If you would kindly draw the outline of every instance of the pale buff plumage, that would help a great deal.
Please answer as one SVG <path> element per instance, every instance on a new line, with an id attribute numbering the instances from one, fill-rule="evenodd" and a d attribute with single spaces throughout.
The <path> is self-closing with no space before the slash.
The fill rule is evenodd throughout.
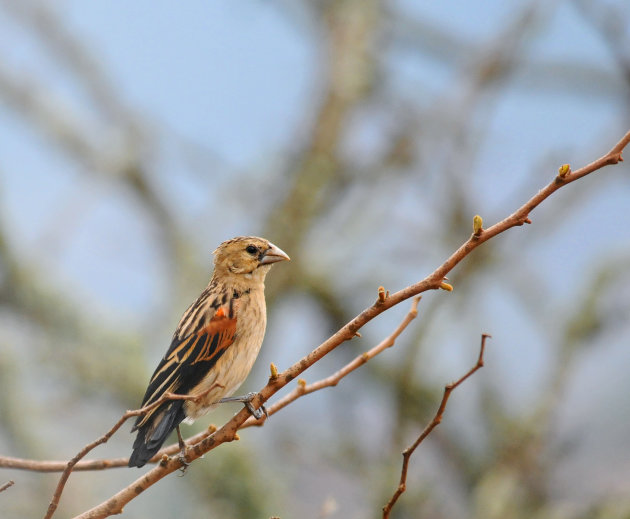
<path id="1" fill-rule="evenodd" d="M 234 393 L 248 375 L 260 350 L 266 328 L 266 308 L 264 294 L 264 280 L 272 264 L 289 258 L 282 250 L 264 239 L 255 237 L 238 237 L 221 244 L 215 251 L 214 271 L 211 281 L 196 301 L 186 310 L 173 336 L 170 348 L 154 372 L 143 400 L 142 407 L 155 402 L 166 392 L 189 395 L 202 395 L 198 401 L 182 400 L 169 401 L 138 418 L 134 428 L 138 432 L 129 466 L 142 466 L 157 452 L 170 432 L 183 421 L 191 422 L 217 405 L 219 400 Z"/>
<path id="2" fill-rule="evenodd" d="M 184 405 L 187 417 L 184 422 L 190 423 L 216 406 L 218 401 L 222 398 L 232 395 L 244 381 L 251 370 L 260 350 L 265 332 L 266 324 L 266 305 L 264 295 L 264 285 L 260 281 L 260 285 L 241 297 L 236 328 L 236 340 L 217 361 L 215 366 L 195 389 L 192 394 L 202 394 L 207 391 L 205 395 L 199 402 L 187 401 Z"/>

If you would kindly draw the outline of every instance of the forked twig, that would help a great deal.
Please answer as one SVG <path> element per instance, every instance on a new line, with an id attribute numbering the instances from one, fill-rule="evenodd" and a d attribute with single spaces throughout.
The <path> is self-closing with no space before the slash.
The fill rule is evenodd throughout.
<path id="1" fill-rule="evenodd" d="M 431 421 L 413 443 L 403 451 L 403 460 L 399 484 L 396 490 L 388 502 L 383 508 L 383 519 L 389 519 L 390 513 L 399 498 L 406 489 L 406 483 L 409 461 L 415 450 L 442 420 L 447 403 L 451 394 L 455 389 L 484 365 L 485 342 L 491 336 L 487 334 L 483 334 L 481 340 L 480 350 L 477 362 L 466 374 L 456 381 L 445 386 L 443 396 L 437 411 Z"/>
<path id="2" fill-rule="evenodd" d="M 298 384 L 296 388 L 278 401 L 268 408 L 268 415 L 272 415 L 299 398 L 303 396 L 328 387 L 333 387 L 337 385 L 339 381 L 388 348 L 394 346 L 396 339 L 417 316 L 418 312 L 417 307 L 422 296 L 418 296 L 413 299 L 411 307 L 409 311 L 395 330 L 386 338 L 378 344 L 369 350 L 356 357 L 346 365 L 328 377 L 307 385 L 303 379 L 298 380 Z M 260 426 L 265 422 L 266 416 L 258 419 L 251 417 L 240 427 Z"/>
<path id="3" fill-rule="evenodd" d="M 88 444 L 82 449 L 66 464 L 50 502 L 46 513 L 43 519 L 50 519 L 55 512 L 67 481 L 76 464 L 92 450 L 99 445 L 106 443 L 129 418 L 142 415 L 146 413 L 168 401 L 175 400 L 196 400 L 200 398 L 209 391 L 215 388 L 215 384 L 211 388 L 198 395 L 180 395 L 168 392 L 156 401 L 149 405 L 139 409 L 126 411 L 114 426 L 106 433 L 96 440 Z"/>

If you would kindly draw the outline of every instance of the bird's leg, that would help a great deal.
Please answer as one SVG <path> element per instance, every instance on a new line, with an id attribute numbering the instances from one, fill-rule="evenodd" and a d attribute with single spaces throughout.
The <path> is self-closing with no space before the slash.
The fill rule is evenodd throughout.
<path id="1" fill-rule="evenodd" d="M 265 406 L 262 404 L 259 409 L 255 409 L 251 403 L 252 399 L 258 394 L 255 392 L 250 392 L 243 396 L 231 397 L 222 398 L 218 403 L 235 402 L 239 402 L 243 403 L 248 410 L 254 417 L 256 420 L 261 419 L 263 415 L 267 418 L 269 417 Z"/>
<path id="2" fill-rule="evenodd" d="M 179 460 L 182 464 L 182 476 L 186 471 L 186 470 L 190 464 L 187 459 L 186 452 L 188 447 L 183 439 L 181 434 L 179 425 L 177 425 L 176 430 L 178 438 L 178 441 L 180 449 Z"/>
<path id="3" fill-rule="evenodd" d="M 224 389 L 223 385 L 218 383 L 214 383 L 212 386 L 201 393 L 197 395 L 191 396 L 190 398 L 193 402 L 198 403 L 204 398 L 208 395 L 208 393 L 216 388 L 219 388 Z"/>

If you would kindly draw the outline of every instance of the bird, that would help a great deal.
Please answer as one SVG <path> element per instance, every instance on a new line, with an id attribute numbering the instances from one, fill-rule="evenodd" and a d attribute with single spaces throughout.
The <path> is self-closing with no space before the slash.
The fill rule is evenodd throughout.
<path id="1" fill-rule="evenodd" d="M 258 419 L 262 414 L 261 410 L 252 408 L 250 401 L 255 392 L 242 397 L 227 398 L 234 393 L 249 374 L 262 345 L 266 326 L 266 305 L 264 293 L 265 277 L 274 263 L 291 259 L 284 251 L 264 238 L 252 236 L 239 236 L 221 243 L 214 252 L 214 271 L 207 286 L 183 314 L 172 337 L 170 346 L 153 373 L 142 401 L 141 409 L 156 402 L 167 393 L 195 397 L 190 399 L 168 400 L 138 416 L 132 430 L 137 433 L 128 463 L 129 467 L 142 467 L 156 454 L 172 431 L 177 430 L 182 453 L 181 458 L 185 462 L 185 444 L 178 429 L 181 422 L 191 423 L 224 401 L 241 401 Z"/>

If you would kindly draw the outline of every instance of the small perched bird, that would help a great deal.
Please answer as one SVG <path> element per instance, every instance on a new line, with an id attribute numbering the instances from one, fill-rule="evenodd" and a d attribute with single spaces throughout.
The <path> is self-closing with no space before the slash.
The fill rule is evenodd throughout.
<path id="1" fill-rule="evenodd" d="M 184 313 L 174 333 L 171 345 L 152 376 L 142 402 L 142 408 L 157 401 L 167 392 L 180 395 L 198 396 L 195 400 L 169 400 L 137 418 L 132 431 L 138 431 L 128 466 L 141 467 L 155 455 L 171 432 L 177 428 L 181 448 L 185 448 L 179 432 L 179 424 L 183 421 L 190 423 L 216 406 L 222 400 L 242 400 L 254 415 L 258 416 L 260 410 L 254 410 L 246 397 L 228 399 L 224 398 L 234 393 L 248 375 L 260 350 L 266 328 L 266 307 L 264 295 L 264 280 L 273 263 L 290 259 L 286 253 L 265 239 L 257 237 L 237 237 L 221 243 L 214 253 L 214 272 L 208 285 L 198 298 Z"/>

